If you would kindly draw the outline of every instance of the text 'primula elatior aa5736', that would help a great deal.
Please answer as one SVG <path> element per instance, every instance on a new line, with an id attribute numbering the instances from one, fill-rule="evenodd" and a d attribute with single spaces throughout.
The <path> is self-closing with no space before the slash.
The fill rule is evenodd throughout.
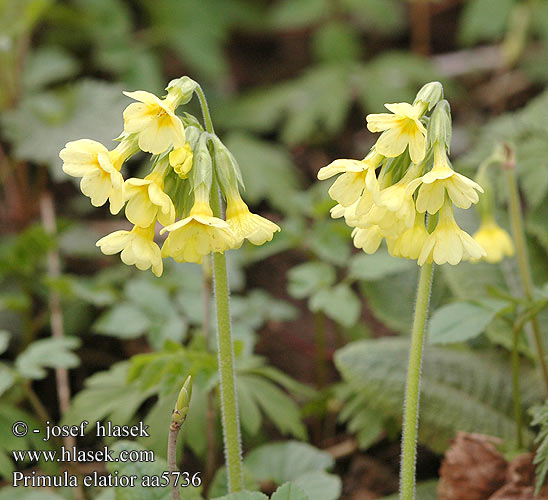
<path id="1" fill-rule="evenodd" d="M 204 256 L 240 247 L 245 239 L 258 246 L 273 238 L 273 233 L 280 230 L 276 224 L 258 215 L 251 213 L 239 194 L 243 183 L 239 168 L 232 154 L 214 133 L 206 132 L 196 118 L 186 113 L 182 116 L 175 114 L 178 106 L 189 102 L 197 87 L 197 83 L 186 76 L 169 82 L 166 97 L 160 98 L 146 91 L 124 92 L 127 96 L 137 101 L 128 105 L 124 112 L 124 130 L 118 139 L 119 145 L 111 151 L 96 141 L 84 139 L 69 142 L 60 153 L 64 172 L 73 177 L 81 177 L 80 188 L 94 206 L 101 206 L 109 201 L 111 214 L 117 214 L 125 206 L 125 216 L 134 226 L 131 231 L 119 230 L 100 239 L 97 244 L 106 255 L 121 252 L 121 260 L 142 270 L 150 268 L 157 277 L 163 273 L 163 257 L 172 257 L 175 261 L 201 263 Z M 124 180 L 121 171 L 124 162 L 140 150 L 152 154 L 150 172 L 143 178 L 131 178 Z M 210 203 L 211 196 L 218 196 L 217 185 L 220 189 L 227 203 L 226 220 L 214 215 Z M 159 234 L 168 234 L 161 249 L 155 240 L 157 222 L 163 226 Z"/>
<path id="2" fill-rule="evenodd" d="M 436 81 L 424 86 L 417 95 L 413 104 L 405 103 L 385 104 L 386 108 L 393 113 L 372 114 L 367 116 L 367 126 L 370 132 L 383 132 L 364 160 L 338 159 L 319 171 L 318 178 L 322 180 L 340 174 L 329 190 L 329 196 L 338 203 L 331 212 L 333 218 L 343 217 L 348 225 L 354 228 L 352 234 L 354 245 L 368 253 L 374 253 L 385 238 L 390 255 L 417 260 L 419 265 L 430 263 L 455 265 L 464 260 L 478 260 L 486 255 L 482 246 L 458 226 L 453 215 L 453 205 L 465 209 L 478 202 L 482 187 L 472 180 L 454 171 L 448 158 L 451 136 L 451 117 L 449 104 L 443 97 L 443 87 Z M 425 214 L 436 219 L 428 225 L 434 229 L 428 230 L 425 221 Z"/>

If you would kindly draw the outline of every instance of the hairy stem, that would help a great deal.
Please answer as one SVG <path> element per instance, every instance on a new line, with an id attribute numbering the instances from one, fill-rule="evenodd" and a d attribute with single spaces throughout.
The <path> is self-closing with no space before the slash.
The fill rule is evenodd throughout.
<path id="1" fill-rule="evenodd" d="M 512 381 L 513 395 L 514 415 L 516 426 L 516 435 L 518 448 L 521 449 L 523 445 L 522 428 L 521 398 L 519 378 L 520 373 L 519 364 L 519 352 L 518 347 L 521 328 L 521 324 L 518 323 L 514 326 L 513 331 L 512 363 Z"/>
<path id="2" fill-rule="evenodd" d="M 515 159 L 512 151 L 509 151 L 507 160 L 504 165 L 505 172 L 509 191 L 509 209 L 513 236 L 516 247 L 516 254 L 524 293 L 529 301 L 533 299 L 533 290 L 534 286 L 531 274 L 524 229 L 523 218 L 515 171 Z M 548 393 L 548 368 L 546 362 L 544 347 L 536 314 L 531 316 L 531 322 L 538 361 L 543 380 L 545 393 Z"/>
<path id="3" fill-rule="evenodd" d="M 173 473 L 177 472 L 176 453 L 176 446 L 178 434 L 181 427 L 181 425 L 173 422 L 170 425 L 168 440 L 168 449 L 167 453 L 168 465 L 168 469 L 170 474 L 171 496 L 172 500 L 180 500 L 180 496 L 179 487 L 177 483 L 177 476 Z"/>
<path id="4" fill-rule="evenodd" d="M 415 496 L 416 451 L 417 445 L 419 406 L 421 369 L 425 330 L 430 298 L 433 272 L 433 263 L 426 264 L 421 268 L 416 300 L 409 359 L 403 421 L 402 451 L 400 475 L 400 500 L 413 500 Z"/>
<path id="5" fill-rule="evenodd" d="M 236 390 L 234 354 L 231 332 L 231 326 L 229 300 L 229 288 L 225 253 L 214 252 L 213 257 L 214 283 L 217 320 L 217 337 L 221 400 L 221 409 L 225 459 L 227 470 L 229 493 L 243 490 L 243 479 L 241 457 L 241 439 Z M 207 132 L 213 134 L 214 130 L 206 98 L 201 88 L 198 85 L 195 91 L 199 99 Z M 222 206 L 219 188 L 214 181 L 213 194 L 211 201 L 212 211 L 216 217 L 222 217 Z"/>

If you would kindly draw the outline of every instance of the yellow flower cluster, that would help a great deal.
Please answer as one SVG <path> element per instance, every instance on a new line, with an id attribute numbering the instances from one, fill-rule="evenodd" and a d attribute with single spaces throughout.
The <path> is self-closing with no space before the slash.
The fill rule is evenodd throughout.
<path id="1" fill-rule="evenodd" d="M 333 218 L 343 217 L 352 230 L 353 244 L 367 253 L 374 253 L 385 238 L 390 255 L 417 260 L 420 266 L 426 263 L 457 264 L 463 260 L 474 260 L 487 256 L 483 247 L 457 225 L 453 215 L 453 205 L 465 209 L 478 202 L 482 186 L 453 170 L 448 155 L 451 132 L 451 120 L 449 104 L 443 98 L 443 89 L 437 81 L 424 86 L 419 92 L 413 104 L 406 103 L 386 104 L 386 108 L 393 113 L 372 114 L 366 117 L 369 131 L 383 132 L 364 160 L 336 160 L 319 171 L 318 178 L 322 180 L 340 175 L 329 190 L 330 197 L 338 203 L 330 212 Z M 427 230 L 426 213 L 431 220 Z"/>
<path id="2" fill-rule="evenodd" d="M 280 228 L 272 222 L 251 212 L 241 197 L 239 188 L 243 185 L 239 168 L 233 156 L 215 134 L 204 131 L 197 119 L 188 114 L 181 118 L 175 113 L 177 106 L 189 102 L 198 85 L 188 77 L 172 80 L 166 89 L 168 94 L 162 99 L 146 91 L 124 92 L 137 102 L 128 105 L 123 114 L 124 128 L 117 147 L 111 151 L 96 141 L 85 139 L 69 142 L 60 153 L 64 172 L 71 176 L 80 178 L 81 191 L 90 198 L 93 206 L 102 206 L 109 200 L 111 214 L 117 214 L 125 206 L 125 216 L 134 226 L 131 231 L 120 230 L 101 238 L 97 243 L 104 254 L 111 255 L 121 252 L 121 260 L 142 270 L 151 268 L 156 277 L 163 273 L 163 257 L 172 257 L 175 261 L 201 263 L 204 256 L 240 247 L 245 239 L 258 246 L 269 241 Z M 121 172 L 122 164 L 140 150 L 152 154 L 151 171 L 146 177 L 124 179 Z M 211 196 L 218 196 L 217 182 L 227 203 L 226 220 L 214 216 L 210 203 Z M 155 240 L 157 223 L 163 225 L 160 234 L 169 233 L 161 249 Z"/>

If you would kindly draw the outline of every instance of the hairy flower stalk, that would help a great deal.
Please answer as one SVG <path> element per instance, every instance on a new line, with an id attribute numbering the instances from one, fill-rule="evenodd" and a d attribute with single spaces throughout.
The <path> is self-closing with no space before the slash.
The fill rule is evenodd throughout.
<path id="1" fill-rule="evenodd" d="M 213 255 L 217 316 L 218 352 L 224 444 L 230 492 L 243 489 L 240 432 L 236 395 L 233 348 L 231 334 L 228 279 L 224 251 L 239 248 L 245 239 L 256 246 L 269 241 L 280 228 L 272 222 L 252 212 L 242 198 L 243 180 L 235 158 L 215 134 L 205 95 L 199 85 L 187 76 L 171 81 L 166 88 L 167 94 L 161 98 L 144 91 L 124 93 L 136 101 L 128 105 L 123 114 L 124 130 L 118 139 L 121 143 L 112 151 L 96 141 L 85 139 L 68 143 L 60 153 L 64 170 L 68 175 L 81 178 L 80 188 L 96 207 L 109 201 L 111 213 L 116 214 L 125 206 L 125 216 L 133 225 L 133 229 L 116 231 L 100 239 L 96 244 L 106 256 L 119 253 L 122 262 L 142 270 L 150 269 L 158 277 L 164 272 L 163 258 L 172 258 L 177 262 L 191 262 L 199 264 Z M 150 168 L 146 177 L 123 180 L 122 166 L 139 150 L 152 154 Z M 181 116 L 176 113 L 178 106 L 187 104 L 196 93 L 202 108 L 205 128 L 199 124 L 199 120 L 188 113 Z M 157 234 L 168 234 L 161 247 L 157 240 Z M 223 197 L 227 204 L 226 218 L 222 209 Z"/>
<path id="2" fill-rule="evenodd" d="M 318 178 L 322 180 L 339 175 L 328 193 L 338 204 L 330 210 L 333 218 L 343 218 L 352 229 L 353 244 L 368 254 L 375 253 L 385 239 L 388 251 L 393 257 L 414 259 L 421 268 L 413 326 L 405 400 L 400 485 L 400 499 L 413 500 L 415 493 L 415 467 L 419 412 L 420 378 L 424 340 L 434 263 L 455 265 L 465 260 L 477 260 L 487 255 L 480 244 L 458 226 L 453 214 L 453 206 L 465 209 L 478 202 L 483 189 L 479 184 L 454 171 L 448 157 L 451 135 L 451 117 L 449 103 L 444 99 L 441 83 L 433 82 L 422 87 L 412 104 L 404 103 L 384 104 L 391 113 L 374 114 L 367 117 L 367 125 L 370 132 L 383 132 L 368 155 L 360 161 L 350 159 L 336 160 L 319 171 Z"/>
<path id="3" fill-rule="evenodd" d="M 227 469 L 229 493 L 244 490 L 242 463 L 242 454 L 240 424 L 236 394 L 236 385 L 234 363 L 234 352 L 231 334 L 231 325 L 229 301 L 229 288 L 226 261 L 224 254 L 214 253 L 213 258 L 214 284 L 217 319 L 217 332 L 218 358 L 221 393 L 221 409 L 225 459 Z M 201 88 L 197 87 L 197 92 L 203 113 L 207 131 L 214 135 L 213 126 L 206 98 Z M 221 218 L 221 194 L 215 182 L 214 184 L 212 202 L 214 215 Z"/>

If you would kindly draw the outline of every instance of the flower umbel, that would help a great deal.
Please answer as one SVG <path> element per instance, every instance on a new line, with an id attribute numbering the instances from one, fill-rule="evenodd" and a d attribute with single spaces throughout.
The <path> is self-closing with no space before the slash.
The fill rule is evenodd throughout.
<path id="1" fill-rule="evenodd" d="M 393 112 L 367 116 L 368 128 L 374 132 L 383 132 L 364 160 L 339 159 L 319 170 L 318 177 L 321 181 L 340 174 L 327 193 L 338 204 L 330 210 L 333 218 L 343 217 L 347 225 L 354 228 L 352 234 L 354 245 L 368 253 L 374 253 L 385 238 L 390 255 L 416 260 L 420 266 L 430 262 L 456 264 L 462 260 L 479 258 L 485 251 L 470 236 L 459 228 L 453 217 L 452 204 L 465 209 L 478 202 L 483 189 L 479 184 L 454 171 L 449 161 L 448 153 L 451 136 L 451 112 L 449 104 L 443 97 L 443 90 L 439 82 L 430 82 L 420 90 L 413 104 L 406 103 L 386 104 L 387 109 Z M 437 227 L 426 229 L 426 212 L 431 217 L 439 213 Z"/>

